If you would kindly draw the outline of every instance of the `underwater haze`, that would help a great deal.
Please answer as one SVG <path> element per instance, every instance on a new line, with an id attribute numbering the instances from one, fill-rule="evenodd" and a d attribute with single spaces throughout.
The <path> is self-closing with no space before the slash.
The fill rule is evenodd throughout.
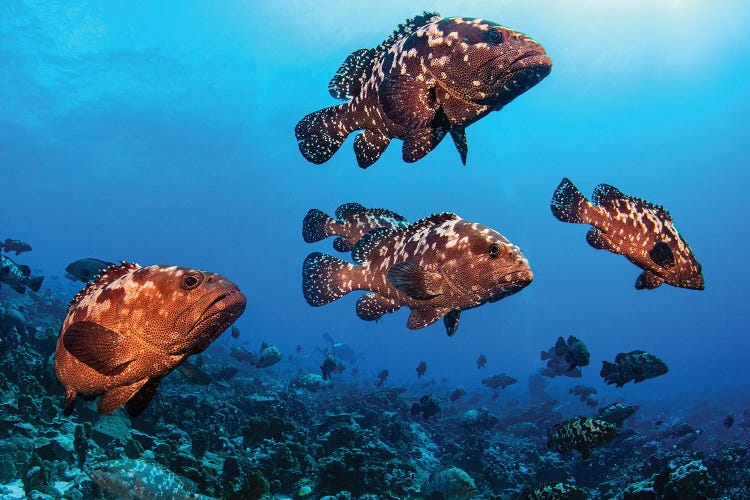
<path id="1" fill-rule="evenodd" d="M 65 279 L 65 266 L 80 258 L 186 266 L 226 275 L 247 295 L 247 308 L 235 324 L 242 334 L 234 340 L 227 331 L 203 355 L 208 362 L 232 364 L 231 346 L 257 351 L 262 342 L 279 346 L 284 359 L 269 371 L 254 370 L 247 376 L 284 385 L 301 371 L 318 372 L 329 344 L 323 333 L 361 353 L 342 375 L 333 374 L 334 390 L 312 394 L 309 406 L 323 405 L 329 394 L 377 391 L 378 372 L 389 370 L 384 387 L 404 387 L 407 406 L 429 392 L 439 396 L 442 411 L 423 426 L 484 406 L 502 418 L 531 404 L 528 378 L 546 366 L 539 354 L 571 334 L 584 341 L 592 357 L 581 378 L 552 377 L 545 390 L 564 419 L 593 412 L 567 391 L 576 384 L 594 386 L 601 405 L 622 400 L 639 407 L 637 432 L 654 432 L 653 422 L 688 423 L 703 435 L 684 453 L 706 452 L 749 442 L 748 429 L 724 428 L 719 420 L 750 410 L 747 313 L 748 293 L 748 120 L 750 109 L 750 4 L 742 1 L 549 1 L 319 2 L 64 2 L 11 0 L 0 3 L 0 161 L 2 202 L 0 237 L 30 242 L 34 251 L 10 257 L 45 278 L 42 287 L 69 300 L 83 284 Z M 359 169 L 352 147 L 354 133 L 328 163 L 313 165 L 300 154 L 293 128 L 304 115 L 338 103 L 328 94 L 328 83 L 348 54 L 357 49 L 377 46 L 401 23 L 424 11 L 491 20 L 532 37 L 543 46 L 553 63 L 551 74 L 505 107 L 469 127 L 466 167 L 448 138 L 418 163 L 404 163 L 399 139 L 368 169 Z M 354 313 L 358 291 L 322 307 L 309 307 L 302 293 L 301 263 L 310 252 L 336 253 L 328 239 L 311 245 L 301 238 L 302 219 L 312 207 L 330 214 L 347 201 L 392 210 L 412 221 L 446 211 L 495 229 L 521 248 L 535 276 L 532 284 L 510 297 L 463 312 L 457 334 L 448 337 L 441 320 L 421 330 L 407 329 L 407 308 L 368 323 Z M 588 197 L 601 182 L 668 209 L 702 266 L 706 290 L 698 291 L 663 285 L 653 290 L 635 290 L 640 269 L 621 257 L 586 244 L 587 225 L 564 224 L 551 215 L 549 200 L 565 176 Z M 655 354 L 669 366 L 669 373 L 618 389 L 598 375 L 603 362 L 635 349 Z M 594 498 L 616 497 L 585 483 L 583 468 L 564 477 L 536 475 L 511 486 L 484 481 L 469 460 L 452 462 L 437 455 L 441 466 L 458 465 L 478 482 L 473 498 L 506 498 L 535 482 L 577 480 Z M 297 495 L 304 478 L 275 477 L 261 466 L 274 494 Z M 481 379 L 503 372 L 519 380 L 494 396 Z M 314 497 L 338 493 L 323 480 L 308 480 Z M 541 427 L 530 448 L 547 454 L 546 430 Z M 2 284 L 0 299 L 5 306 L 21 298 Z M 164 392 L 146 412 L 170 411 Z M 459 384 L 469 393 L 457 403 L 447 397 Z M 610 473 L 622 465 L 612 459 L 600 479 L 614 483 Z M 418 380 L 415 369 L 421 360 L 427 363 L 425 378 Z M 211 386 L 190 386 L 196 394 L 216 392 Z M 221 495 L 194 478 L 203 494 Z M 486 368 L 476 368 L 480 353 L 487 357 Z M 434 377 L 436 384 L 426 389 L 417 385 Z M 53 400 L 62 403 L 61 385 Z"/>

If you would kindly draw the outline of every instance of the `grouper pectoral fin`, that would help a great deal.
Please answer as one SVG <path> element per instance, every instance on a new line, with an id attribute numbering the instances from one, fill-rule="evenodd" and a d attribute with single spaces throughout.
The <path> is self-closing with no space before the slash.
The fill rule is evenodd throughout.
<path id="1" fill-rule="evenodd" d="M 127 412 L 131 418 L 136 418 L 144 411 L 153 398 L 159 386 L 160 380 L 159 378 L 153 378 L 148 380 L 135 395 L 126 402 L 125 407 Z"/>
<path id="2" fill-rule="evenodd" d="M 649 255 L 653 262 L 664 268 L 672 268 L 675 264 L 674 255 L 668 244 L 662 241 L 659 241 L 654 244 L 653 248 L 649 251 Z"/>
<path id="3" fill-rule="evenodd" d="M 435 94 L 435 89 L 427 86 L 423 81 L 419 81 L 410 75 L 390 75 L 384 78 L 378 88 L 378 95 L 380 104 L 387 118 L 399 125 L 410 130 L 425 128 L 429 126 L 436 114 L 438 107 Z"/>
<path id="4" fill-rule="evenodd" d="M 423 328 L 435 322 L 445 315 L 448 311 L 443 308 L 426 308 L 422 309 L 413 309 L 407 321 L 407 328 L 414 330 Z"/>
<path id="5" fill-rule="evenodd" d="M 390 267 L 387 274 L 388 281 L 397 289 L 412 298 L 418 300 L 428 300 L 442 294 L 444 281 L 443 277 L 438 273 L 428 271 L 421 267 L 411 262 L 400 262 Z"/>
<path id="6" fill-rule="evenodd" d="M 149 378 L 145 378 L 131 385 L 116 387 L 107 391 L 100 400 L 97 407 L 98 412 L 102 414 L 109 414 L 124 404 L 134 396 L 148 382 Z"/>
<path id="7" fill-rule="evenodd" d="M 654 289 L 661 285 L 664 281 L 662 278 L 653 273 L 649 271 L 643 271 L 638 277 L 635 284 L 635 288 L 639 290 L 646 289 Z"/>
<path id="8" fill-rule="evenodd" d="M 133 359 L 133 350 L 128 337 L 94 322 L 86 321 L 79 321 L 71 324 L 63 334 L 63 345 L 68 352 L 84 364 L 105 375 L 111 376 L 122 372 Z"/>

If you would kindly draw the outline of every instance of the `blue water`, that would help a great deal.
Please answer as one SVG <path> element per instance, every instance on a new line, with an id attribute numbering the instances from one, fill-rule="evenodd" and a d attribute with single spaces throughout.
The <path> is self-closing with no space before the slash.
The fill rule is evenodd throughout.
<path id="1" fill-rule="evenodd" d="M 659 401 L 678 406 L 708 400 L 730 406 L 746 402 L 750 371 L 746 313 L 748 300 L 747 147 L 750 106 L 750 5 L 743 1 L 601 2 L 363 2 L 348 7 L 340 2 L 183 2 L 153 7 L 152 2 L 59 3 L 8 1 L 0 3 L 0 169 L 0 236 L 28 240 L 35 250 L 18 258 L 46 276 L 45 288 L 76 290 L 63 276 L 65 265 L 81 257 L 184 265 L 225 274 L 248 295 L 248 309 L 238 322 L 244 344 L 255 349 L 264 340 L 278 344 L 288 354 L 299 343 L 306 353 L 323 344 L 323 331 L 365 353 L 362 371 L 372 374 L 387 367 L 392 383 L 413 383 L 417 362 L 427 360 L 429 376 L 481 388 L 475 361 L 481 351 L 490 360 L 480 376 L 506 371 L 520 380 L 502 398 L 525 397 L 527 377 L 543 366 L 538 357 L 560 335 L 574 334 L 586 342 L 593 358 L 581 381 L 553 379 L 549 392 L 563 394 L 571 383 L 591 383 L 607 398 L 622 396 L 633 402 Z M 379 44 L 398 23 L 424 9 L 493 20 L 532 36 L 544 46 L 554 63 L 552 74 L 513 103 L 468 128 L 469 158 L 465 168 L 449 140 L 413 166 L 402 163 L 397 140 L 369 170 L 358 169 L 349 140 L 330 162 L 317 167 L 304 161 L 297 148 L 292 127 L 306 113 L 335 103 L 326 91 L 327 82 L 350 51 Z M 440 323 L 416 332 L 407 330 L 405 309 L 374 323 L 361 322 L 354 313 L 355 293 L 320 309 L 307 306 L 301 294 L 301 263 L 309 251 L 330 251 L 330 241 L 308 246 L 300 236 L 302 216 L 313 206 L 330 213 L 340 204 L 348 201 L 392 209 L 413 220 L 447 210 L 496 229 L 522 248 L 537 278 L 516 296 L 464 313 L 457 336 L 448 339 Z M 636 291 L 633 285 L 640 270 L 619 256 L 591 249 L 584 240 L 586 227 L 560 223 L 549 213 L 550 194 L 565 175 L 588 195 L 601 181 L 667 207 L 703 266 L 707 290 L 699 292 L 663 286 L 653 291 Z M 602 361 L 634 348 L 653 352 L 669 363 L 669 375 L 621 389 L 605 388 L 598 374 Z"/>

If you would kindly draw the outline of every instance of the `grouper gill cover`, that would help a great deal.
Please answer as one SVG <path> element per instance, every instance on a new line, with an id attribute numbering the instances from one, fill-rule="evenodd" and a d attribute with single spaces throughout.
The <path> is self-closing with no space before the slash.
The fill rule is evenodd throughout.
<path id="1" fill-rule="evenodd" d="M 251 500 L 750 499 L 749 229 L 750 1 L 585 0 L 360 1 L 66 2 L 4 0 L 0 10 L 0 499 L 182 499 Z"/>

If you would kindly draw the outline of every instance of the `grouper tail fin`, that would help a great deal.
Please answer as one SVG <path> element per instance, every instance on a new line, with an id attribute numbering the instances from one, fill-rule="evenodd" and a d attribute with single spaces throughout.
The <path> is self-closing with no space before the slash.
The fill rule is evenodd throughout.
<path id="1" fill-rule="evenodd" d="M 27 281 L 27 283 L 26 283 L 29 288 L 35 292 L 38 292 L 41 286 L 44 279 L 44 277 L 42 276 L 30 276 Z"/>
<path id="2" fill-rule="evenodd" d="M 310 209 L 303 220 L 302 235 L 305 242 L 312 243 L 322 240 L 332 235 L 329 229 L 330 224 L 334 222 L 334 219 L 320 210 L 316 209 Z"/>
<path id="3" fill-rule="evenodd" d="M 554 192 L 551 203 L 551 209 L 554 216 L 560 221 L 572 223 L 585 223 L 584 216 L 585 210 L 591 206 L 589 202 L 585 197 L 568 178 L 564 178 Z"/>
<path id="4" fill-rule="evenodd" d="M 351 131 L 345 124 L 346 104 L 325 108 L 307 115 L 298 122 L 295 128 L 295 133 L 300 151 L 307 160 L 315 164 L 321 164 L 329 160 L 341 146 Z"/>
<path id="5" fill-rule="evenodd" d="M 357 284 L 360 280 L 361 266 L 356 266 L 332 256 L 318 252 L 314 252 L 308 255 L 303 264 L 302 274 L 303 282 L 303 295 L 310 306 L 322 306 L 338 299 L 350 292 L 358 288 Z"/>

